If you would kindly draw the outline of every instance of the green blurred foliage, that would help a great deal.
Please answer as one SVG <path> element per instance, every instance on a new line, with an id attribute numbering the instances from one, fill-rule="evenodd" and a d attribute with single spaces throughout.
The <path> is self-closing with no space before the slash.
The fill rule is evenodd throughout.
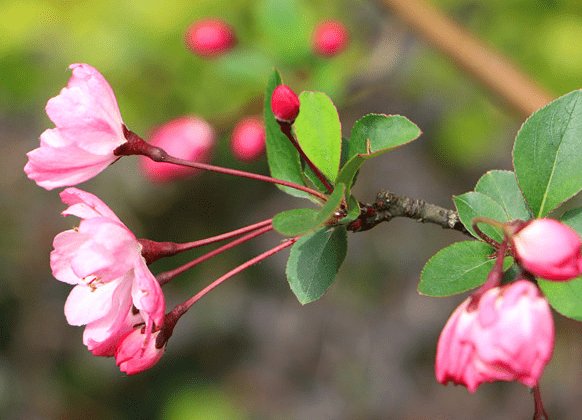
<path id="1" fill-rule="evenodd" d="M 492 0 L 488 1 L 466 0 L 432 0 L 431 2 L 498 51 L 510 58 L 520 68 L 557 97 L 582 86 L 582 51 L 579 41 L 582 37 L 582 2 L 575 0 Z M 489 97 L 441 55 L 431 50 L 425 50 L 418 58 L 412 75 L 406 82 L 408 92 L 420 99 L 431 94 L 444 104 L 435 129 L 434 150 L 443 163 L 459 168 L 470 168 L 475 166 L 482 157 L 492 155 L 500 159 L 508 151 L 507 146 L 515 133 L 515 116 Z"/>

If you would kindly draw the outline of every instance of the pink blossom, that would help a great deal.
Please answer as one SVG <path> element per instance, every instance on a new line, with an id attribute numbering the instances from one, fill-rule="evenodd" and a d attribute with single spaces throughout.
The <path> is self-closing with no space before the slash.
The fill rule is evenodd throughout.
<path id="1" fill-rule="evenodd" d="M 288 85 L 278 85 L 273 92 L 271 100 L 271 107 L 274 115 L 277 120 L 291 123 L 295 120 L 299 112 L 300 104 L 299 98 L 293 90 Z"/>
<path id="2" fill-rule="evenodd" d="M 338 21 L 328 21 L 318 24 L 314 31 L 312 39 L 312 48 L 315 53 L 324 56 L 333 56 L 343 51 L 347 45 L 349 40 L 349 35 L 347 30 L 343 23 Z"/>
<path id="3" fill-rule="evenodd" d="M 211 153 L 215 143 L 215 135 L 211 125 L 201 118 L 191 116 L 174 119 L 155 129 L 149 141 L 151 145 L 162 148 L 169 154 L 178 158 L 205 163 L 211 159 Z M 156 162 L 147 157 L 140 157 L 141 167 L 148 178 L 155 182 L 165 182 L 194 174 L 200 170 L 167 163 Z"/>
<path id="4" fill-rule="evenodd" d="M 264 153 L 266 136 L 264 124 L 261 119 L 256 117 L 249 117 L 244 119 L 243 119 L 236 124 L 231 137 L 231 148 L 235 157 L 242 161 L 251 161 L 256 159 Z"/>
<path id="5" fill-rule="evenodd" d="M 533 387 L 537 384 L 545 366 L 550 360 L 554 345 L 554 329 L 552 317 L 548 303 L 539 293 L 535 285 L 525 280 L 519 280 L 509 285 L 490 289 L 483 294 L 476 305 L 468 298 L 452 314 L 442 332 L 438 342 L 435 367 L 436 377 L 439 382 L 445 384 L 449 381 L 466 386 L 470 392 L 475 392 L 481 383 L 499 381 L 518 381 L 529 387 Z"/>
<path id="6" fill-rule="evenodd" d="M 185 37 L 186 44 L 191 51 L 201 56 L 208 57 L 220 55 L 231 49 L 236 44 L 236 38 L 233 29 L 224 21 L 217 19 L 205 19 L 194 23 L 187 29 Z"/>
<path id="7" fill-rule="evenodd" d="M 161 359 L 165 350 L 165 343 L 161 348 L 157 348 L 157 338 L 161 331 L 154 332 L 150 338 L 146 339 L 142 328 L 137 327 L 127 334 L 126 334 L 119 344 L 115 352 L 116 363 L 121 371 L 131 375 L 139 373 L 152 367 Z"/>
<path id="8" fill-rule="evenodd" d="M 59 95 L 49 100 L 46 107 L 46 112 L 57 128 L 44 130 L 40 137 L 40 147 L 26 154 L 29 159 L 24 169 L 28 177 L 44 188 L 50 190 L 58 187 L 74 185 L 92 178 L 119 158 L 112 153 L 117 147 L 126 142 L 123 131 L 123 123 L 114 93 L 104 77 L 94 68 L 87 64 L 71 64 L 72 74 L 66 87 L 62 89 Z"/>
<path id="9" fill-rule="evenodd" d="M 82 219 L 78 228 L 62 232 L 55 237 L 50 259 L 53 275 L 59 280 L 75 286 L 70 293 L 65 304 L 65 313 L 68 323 L 72 325 L 86 325 L 83 341 L 95 355 L 111 356 L 120 338 L 132 329 L 135 323 L 145 322 L 147 334 L 150 334 L 163 323 L 165 307 L 164 297 L 159 284 L 148 268 L 141 254 L 141 245 L 133 234 L 101 200 L 94 195 L 75 188 L 66 188 L 60 195 L 63 202 L 69 206 L 62 215 L 74 215 Z M 131 310 L 134 306 L 139 312 L 139 316 Z"/>
<path id="10" fill-rule="evenodd" d="M 534 220 L 516 233 L 512 238 L 515 255 L 519 263 L 528 271 L 536 276 L 551 280 L 569 280 L 582 274 L 582 266 L 581 241 L 576 231 L 556 220 L 544 218 Z"/>

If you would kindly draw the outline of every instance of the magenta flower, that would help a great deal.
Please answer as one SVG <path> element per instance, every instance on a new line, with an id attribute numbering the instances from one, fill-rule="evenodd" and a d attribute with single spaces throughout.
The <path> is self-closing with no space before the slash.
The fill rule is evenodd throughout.
<path id="1" fill-rule="evenodd" d="M 582 244 L 577 232 L 566 225 L 556 220 L 545 218 L 534 220 L 516 233 L 512 238 L 515 255 L 517 260 L 526 270 L 539 277 L 550 280 L 569 280 L 582 274 L 582 256 L 581 252 Z"/>
<path id="2" fill-rule="evenodd" d="M 146 341 L 144 335 L 143 329 L 138 327 L 129 332 L 121 341 L 118 346 L 115 353 L 116 363 L 121 371 L 131 375 L 139 373 L 152 367 L 161 359 L 165 350 L 165 343 L 161 348 L 157 348 L 157 338 L 161 331 L 154 332 L 150 339 Z M 147 344 L 144 346 L 144 341 Z"/>
<path id="3" fill-rule="evenodd" d="M 338 54 L 345 49 L 349 41 L 349 34 L 344 24 L 338 21 L 326 21 L 318 24 L 313 33 L 312 40 L 312 49 L 318 55 L 330 57 Z"/>
<path id="4" fill-rule="evenodd" d="M 44 188 L 49 190 L 60 187 L 74 185 L 87 180 L 98 174 L 118 158 L 113 152 L 117 147 L 126 142 L 123 131 L 123 123 L 114 93 L 104 77 L 95 69 L 87 64 L 71 64 L 72 74 L 66 87 L 62 89 L 59 95 L 49 100 L 46 107 L 46 112 L 57 128 L 45 130 L 40 137 L 40 147 L 27 154 L 29 160 L 24 169 L 28 177 Z"/>
<path id="5" fill-rule="evenodd" d="M 231 138 L 231 149 L 234 156 L 241 161 L 248 162 L 259 158 L 263 153 L 265 149 L 266 134 L 264 125 L 262 119 L 255 117 L 248 117 L 239 121 L 234 128 Z"/>
<path id="6" fill-rule="evenodd" d="M 436 377 L 440 383 L 445 384 L 449 381 L 466 386 L 470 392 L 475 392 L 481 383 L 499 381 L 518 381 L 529 387 L 533 387 L 537 384 L 545 366 L 550 360 L 554 345 L 554 327 L 551 312 L 547 301 L 540 294 L 536 286 L 525 280 L 520 280 L 506 286 L 492 288 L 485 292 L 476 303 L 471 303 L 471 297 L 464 301 L 452 314 L 442 332 L 438 342 L 435 367 Z"/>
<path id="7" fill-rule="evenodd" d="M 164 149 L 168 154 L 181 159 L 205 163 L 209 161 L 215 144 L 215 136 L 213 128 L 204 119 L 193 116 L 185 116 L 170 121 L 155 129 L 151 136 L 149 143 L 154 146 Z M 189 176 L 198 172 L 199 170 L 169 163 L 157 162 L 143 155 L 140 159 L 142 169 L 148 178 L 155 182 L 165 182 Z"/>
<path id="8" fill-rule="evenodd" d="M 75 286 L 67 299 L 65 306 L 65 314 L 69 325 L 86 325 L 83 342 L 95 355 L 112 356 L 120 339 L 133 329 L 135 323 L 145 322 L 147 337 L 163 324 L 165 308 L 164 297 L 159 284 L 148 268 L 141 254 L 141 245 L 133 234 L 101 200 L 91 194 L 75 188 L 69 188 L 60 193 L 62 201 L 69 206 L 62 215 L 74 215 L 82 219 L 79 227 L 60 233 L 55 237 L 50 258 L 53 275 L 59 280 Z M 139 314 L 133 312 L 133 306 L 138 310 Z"/>
<path id="9" fill-rule="evenodd" d="M 210 57 L 222 55 L 234 47 L 236 43 L 236 37 L 232 28 L 225 22 L 219 19 L 205 19 L 193 23 L 187 30 L 185 36 L 185 41 L 188 48 L 194 53 L 204 57 Z"/>

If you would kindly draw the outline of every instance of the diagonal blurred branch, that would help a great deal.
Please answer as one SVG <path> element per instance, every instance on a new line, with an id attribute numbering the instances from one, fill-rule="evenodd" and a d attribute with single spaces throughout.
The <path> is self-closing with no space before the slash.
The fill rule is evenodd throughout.
<path id="1" fill-rule="evenodd" d="M 450 58 L 460 67 L 507 103 L 524 117 L 529 115 L 552 100 L 553 96 L 520 70 L 506 58 L 493 50 L 466 30 L 424 0 L 383 0 L 384 4 L 396 15 L 418 33 L 427 41 Z"/>

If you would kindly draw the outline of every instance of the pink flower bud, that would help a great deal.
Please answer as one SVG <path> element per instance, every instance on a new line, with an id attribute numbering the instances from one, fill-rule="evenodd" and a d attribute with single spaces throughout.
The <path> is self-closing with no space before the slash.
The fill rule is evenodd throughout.
<path id="1" fill-rule="evenodd" d="M 312 48 L 315 53 L 322 56 L 333 56 L 343 51 L 347 45 L 349 40 L 349 35 L 345 26 L 340 21 L 327 21 L 318 24 L 314 31 L 312 39 Z"/>
<path id="2" fill-rule="evenodd" d="M 185 36 L 185 41 L 189 49 L 200 56 L 208 57 L 220 55 L 226 52 L 232 48 L 236 42 L 236 38 L 232 29 L 228 24 L 221 20 L 217 19 L 206 19 L 193 23 L 187 30 Z"/>
<path id="3" fill-rule="evenodd" d="M 265 141 L 266 137 L 264 124 L 260 118 L 254 117 L 251 117 L 240 120 L 236 125 L 231 136 L 231 148 L 233 153 L 236 158 L 242 161 L 251 161 L 257 159 L 263 154 L 265 147 Z"/>
<path id="4" fill-rule="evenodd" d="M 151 368 L 161 359 L 165 350 L 165 344 L 160 348 L 156 347 L 156 340 L 161 331 L 157 331 L 148 337 L 142 332 L 142 328 L 136 328 L 123 338 L 117 348 L 115 354 L 116 363 L 121 371 L 131 375 L 136 374 Z"/>
<path id="5" fill-rule="evenodd" d="M 215 137 L 213 129 L 205 120 L 192 116 L 175 119 L 155 129 L 149 143 L 163 149 L 169 154 L 182 159 L 205 163 L 209 161 L 215 142 Z M 140 157 L 141 166 L 147 177 L 154 182 L 166 182 L 171 180 L 188 176 L 198 172 L 199 170 L 166 163 L 156 162 L 146 157 Z"/>
<path id="6" fill-rule="evenodd" d="M 300 104 L 298 97 L 293 90 L 286 85 L 278 85 L 272 93 L 271 104 L 272 112 L 277 120 L 292 123 L 296 118 L 299 112 Z"/>
<path id="7" fill-rule="evenodd" d="M 520 280 L 506 286 L 492 288 L 485 292 L 477 303 L 471 303 L 471 297 L 464 301 L 452 314 L 442 332 L 438 342 L 435 368 L 436 378 L 443 385 L 450 381 L 466 386 L 470 392 L 475 392 L 481 383 L 499 381 L 518 381 L 529 387 L 536 386 L 552 354 L 554 345 L 554 327 L 551 313 L 548 303 L 540 294 L 536 286 L 525 280 Z"/>
<path id="8" fill-rule="evenodd" d="M 512 238 L 514 251 L 517 261 L 528 271 L 536 276 L 551 280 L 569 280 L 582 274 L 581 240 L 576 231 L 564 224 L 555 220 L 546 218 L 534 220 L 516 233 Z"/>

